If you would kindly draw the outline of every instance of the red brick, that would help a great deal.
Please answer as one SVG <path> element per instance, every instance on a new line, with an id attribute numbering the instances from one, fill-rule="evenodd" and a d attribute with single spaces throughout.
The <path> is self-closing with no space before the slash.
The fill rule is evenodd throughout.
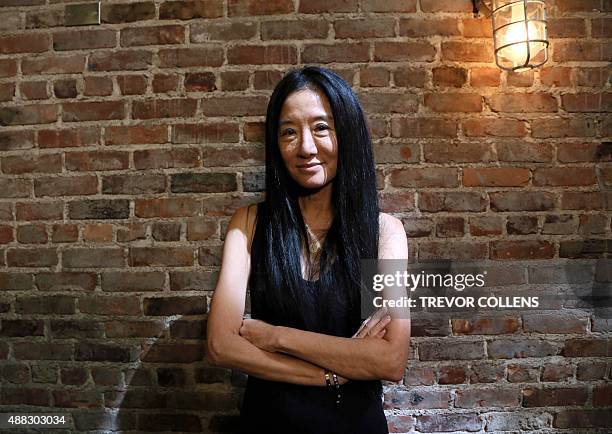
<path id="1" fill-rule="evenodd" d="M 30 33 L 26 34 L 17 34 L 5 35 L 0 37 L 0 54 L 32 53 L 46 52 L 49 48 L 49 36 L 45 33 Z"/>
<path id="2" fill-rule="evenodd" d="M 404 18 L 400 19 L 399 28 L 399 35 L 416 38 L 417 37 L 436 36 L 459 36 L 460 34 L 458 19 L 449 17 L 434 20 L 419 18 Z"/>
<path id="3" fill-rule="evenodd" d="M 485 162 L 494 161 L 494 156 L 491 144 L 485 143 L 460 143 L 452 142 L 438 141 L 435 143 L 423 143 L 423 152 L 424 160 L 428 162 L 441 163 L 479 162 Z"/>
<path id="4" fill-rule="evenodd" d="M 156 12 L 155 5 L 152 1 L 144 1 L 144 2 L 116 4 L 101 3 L 101 22 L 114 24 L 131 22 L 155 19 Z"/>
<path id="5" fill-rule="evenodd" d="M 41 99 L 46 99 L 49 97 L 47 89 L 47 82 L 43 81 L 30 81 L 26 82 L 21 82 L 19 86 L 21 97 L 24 99 L 32 100 Z M 11 100 L 14 93 L 14 87 L 11 96 Z"/>
<path id="6" fill-rule="evenodd" d="M 98 295 L 94 297 L 79 297 L 79 309 L 81 313 L 100 315 L 139 315 L 142 313 L 140 307 L 140 300 L 132 296 L 128 297 L 102 296 Z"/>
<path id="7" fill-rule="evenodd" d="M 321 44 L 305 44 L 303 49 L 301 61 L 307 63 L 311 63 L 315 62 L 324 63 L 341 62 L 345 63 L 356 62 L 367 62 L 369 58 L 369 43 L 359 42 L 357 43 L 337 43 L 333 45 Z"/>
<path id="8" fill-rule="evenodd" d="M 575 84 L 578 86 L 582 86 L 599 87 L 603 88 L 610 79 L 612 72 L 609 68 L 601 67 L 584 67 L 580 67 L 575 69 Z"/>
<path id="9" fill-rule="evenodd" d="M 503 219 L 499 217 L 490 216 L 486 216 L 484 217 L 470 217 L 469 222 L 469 231 L 472 236 L 477 236 L 502 235 Z"/>
<path id="10" fill-rule="evenodd" d="M 121 30 L 120 39 L 121 46 L 127 47 L 149 45 L 183 44 L 185 40 L 185 27 L 178 25 L 167 25 L 165 26 L 149 26 L 145 27 L 141 26 L 133 28 L 125 28 Z"/>
<path id="11" fill-rule="evenodd" d="M 201 48 L 196 48 L 163 49 L 159 51 L 159 66 L 162 68 L 186 67 L 197 66 L 221 66 L 223 62 L 223 50 L 221 47 Z"/>
<path id="12" fill-rule="evenodd" d="M 554 18 L 552 17 L 547 19 L 546 28 L 548 37 L 552 39 L 559 38 L 580 38 L 586 36 L 586 31 L 585 20 L 582 18 Z"/>
<path id="13" fill-rule="evenodd" d="M 113 83 L 111 77 L 89 76 L 85 76 L 84 79 L 84 95 L 89 96 L 107 96 L 112 94 L 113 90 Z"/>
<path id="14" fill-rule="evenodd" d="M 540 82 L 545 85 L 548 86 L 566 87 L 571 85 L 571 68 L 565 67 L 556 66 L 552 67 L 542 68 L 539 72 Z"/>
<path id="15" fill-rule="evenodd" d="M 552 168 L 536 168 L 534 174 L 533 185 L 538 186 L 585 186 L 595 184 L 597 180 L 595 175 L 594 168 L 580 167 L 554 167 Z"/>
<path id="16" fill-rule="evenodd" d="M 518 407 L 520 400 L 519 392 L 516 388 L 512 388 L 494 387 L 496 388 L 482 389 L 484 388 L 458 390 L 455 403 L 455 406 L 459 408 L 497 407 Z"/>
<path id="17" fill-rule="evenodd" d="M 0 125 L 4 126 L 9 125 L 21 125 L 44 124 L 52 123 L 56 121 L 58 112 L 58 106 L 51 104 L 41 105 L 21 105 L 17 107 L 6 107 L 0 108 Z"/>
<path id="18" fill-rule="evenodd" d="M 171 149 L 152 149 L 134 152 L 134 162 L 135 168 L 140 170 L 145 169 L 172 168 L 173 167 L 199 167 L 201 164 L 201 159 L 200 150 L 193 148 L 175 148 Z"/>
<path id="19" fill-rule="evenodd" d="M 265 115 L 266 113 L 268 98 L 260 95 L 254 95 L 250 96 L 223 96 L 207 97 L 203 99 L 201 107 L 203 116 L 227 116 L 231 117 L 238 116 L 252 116 Z"/>
<path id="20" fill-rule="evenodd" d="M 106 145 L 148 144 L 166 143 L 168 135 L 168 127 L 165 125 L 124 125 L 120 126 L 110 126 L 105 128 L 105 141 Z"/>
<path id="21" fill-rule="evenodd" d="M 11 77 L 16 75 L 17 69 L 17 62 L 12 59 L 0 59 L 0 77 Z M 23 60 L 22 67 L 22 73 L 26 74 L 23 70 L 26 58 Z"/>
<path id="22" fill-rule="evenodd" d="M 139 199 L 135 201 L 135 215 L 138 217 L 150 218 L 151 217 L 164 217 L 168 218 L 177 217 L 196 216 L 201 210 L 201 203 L 195 199 L 187 198 L 160 198 L 158 199 Z"/>
<path id="23" fill-rule="evenodd" d="M 145 94 L 147 87 L 147 77 L 143 75 L 123 75 L 121 76 L 117 76 L 117 82 L 122 95 L 136 95 Z"/>
<path id="24" fill-rule="evenodd" d="M 256 22 L 217 22 L 195 23 L 190 26 L 190 41 L 196 43 L 201 43 L 211 41 L 222 41 L 235 40 L 246 41 L 255 37 L 258 31 L 258 26 Z M 262 39 L 269 39 L 264 36 L 264 30 L 262 32 Z M 263 22 L 261 26 L 265 26 L 268 22 Z M 300 26 L 292 26 L 295 28 Z M 268 27 L 261 27 L 263 29 Z"/>
<path id="25" fill-rule="evenodd" d="M 419 193 L 419 207 L 420 211 L 433 212 L 447 211 L 452 212 L 481 211 L 486 210 L 486 199 L 483 194 L 475 192 L 461 192 L 457 191 L 441 192 L 428 192 L 424 191 Z"/>
<path id="26" fill-rule="evenodd" d="M 467 70 L 463 68 L 455 67 L 437 67 L 432 69 L 432 83 L 436 86 L 448 86 L 460 88 L 466 83 L 467 79 Z"/>
<path id="27" fill-rule="evenodd" d="M 0 179 L 0 197 L 6 198 L 23 197 L 29 197 L 31 189 L 31 184 L 30 180 L 26 179 Z"/>
<path id="28" fill-rule="evenodd" d="M 424 95 L 424 105 L 434 112 L 478 112 L 482 111 L 482 98 L 479 94 L 457 93 L 428 93 Z"/>
<path id="29" fill-rule="evenodd" d="M 422 11 L 427 13 L 446 12 L 473 12 L 473 3 L 469 0 L 421 0 L 420 5 Z"/>
<path id="30" fill-rule="evenodd" d="M 428 80 L 427 72 L 424 69 L 407 67 L 400 67 L 395 70 L 394 74 L 395 87 L 411 87 L 424 88 Z"/>
<path id="31" fill-rule="evenodd" d="M 523 137 L 526 133 L 526 129 L 525 122 L 519 120 L 509 119 L 488 118 L 466 119 L 462 124 L 462 128 L 465 135 L 469 137 L 482 137 L 486 136 L 501 137 Z"/>
<path id="32" fill-rule="evenodd" d="M 239 139 L 239 127 L 237 123 L 220 123 L 210 124 L 199 123 L 195 124 L 174 124 L 172 134 L 172 143 L 237 143 Z"/>
<path id="33" fill-rule="evenodd" d="M 53 82 L 53 91 L 56 98 L 76 98 L 78 94 L 76 79 L 66 79 L 64 80 L 57 80 Z"/>
<path id="34" fill-rule="evenodd" d="M 327 21 L 319 19 L 314 20 L 310 19 L 301 19 L 299 20 L 265 21 L 261 23 L 261 40 L 272 40 L 277 39 L 281 40 L 296 39 L 323 39 L 327 38 L 329 25 Z M 255 27 L 251 25 L 250 27 Z"/>
<path id="35" fill-rule="evenodd" d="M 263 2 L 257 0 L 228 0 L 228 17 L 241 16 L 252 16 L 265 15 L 286 14 L 294 11 L 294 3 L 290 0 L 270 0 Z"/>
<path id="36" fill-rule="evenodd" d="M 56 51 L 85 49 L 106 48 L 116 47 L 116 34 L 115 30 L 105 29 L 87 29 L 89 30 L 63 31 L 53 33 L 53 47 Z"/>
<path id="37" fill-rule="evenodd" d="M 520 142 L 512 143 L 511 141 L 506 143 L 497 143 L 497 153 L 499 161 L 516 162 L 528 161 L 529 162 L 548 162 L 552 161 L 553 154 L 553 150 L 551 145 L 547 143 L 539 143 L 539 144 Z"/>
<path id="38" fill-rule="evenodd" d="M 552 193 L 543 191 L 509 191 L 505 192 L 493 192 L 489 193 L 491 209 L 495 211 L 541 211 L 555 208 L 556 201 L 555 197 Z"/>
<path id="39" fill-rule="evenodd" d="M 204 357 L 205 345 L 197 344 L 175 343 L 159 343 L 144 349 L 141 355 L 141 360 L 145 362 L 158 363 L 183 363 L 200 362 Z M 159 421 L 158 423 L 150 425 L 151 429 L 155 429 L 154 427 L 159 427 Z M 176 427 L 176 424 L 170 424 L 171 427 Z M 199 431 L 192 428 L 188 431 Z"/>
<path id="40" fill-rule="evenodd" d="M 370 38 L 391 37 L 395 36 L 395 21 L 391 18 L 387 18 L 371 19 L 352 19 L 338 20 L 334 22 L 335 38 L 338 39 L 351 38 L 355 39 L 364 38 Z"/>
<path id="41" fill-rule="evenodd" d="M 603 43 L 595 41 L 585 41 L 578 40 L 569 42 L 561 41 L 554 41 L 554 50 L 552 58 L 555 62 L 580 61 L 606 61 L 608 56 L 606 54 L 606 45 Z"/>
<path id="42" fill-rule="evenodd" d="M 499 86 L 500 82 L 501 72 L 499 68 L 479 67 L 475 67 L 470 69 L 470 84 L 474 87 L 495 87 Z"/>
<path id="43" fill-rule="evenodd" d="M 81 127 L 83 128 L 69 129 L 64 129 L 42 130 L 38 131 L 38 147 L 43 148 L 77 147 L 82 146 L 95 145 L 99 143 L 100 130 L 96 127 Z"/>
<path id="44" fill-rule="evenodd" d="M 199 73 L 189 73 L 185 74 L 184 86 L 187 92 L 208 92 L 213 91 L 217 89 L 215 82 L 216 82 L 216 78 L 213 72 L 201 72 Z"/>
<path id="45" fill-rule="evenodd" d="M 464 229 L 465 223 L 463 217 L 439 217 L 436 221 L 436 235 L 438 238 L 459 237 L 464 236 Z"/>
<path id="46" fill-rule="evenodd" d="M 163 193 L 165 190 L 165 176 L 158 174 L 131 175 L 126 174 L 102 176 L 102 194 L 130 194 L 134 195 L 156 193 Z"/>
<path id="47" fill-rule="evenodd" d="M 124 170 L 128 168 L 129 164 L 129 155 L 127 152 L 113 151 L 89 151 L 87 152 L 73 152 L 65 154 L 65 166 L 68 171 L 93 171 L 116 170 Z"/>
<path id="48" fill-rule="evenodd" d="M 429 42 L 423 40 L 418 42 L 374 42 L 374 61 L 381 61 L 385 62 L 389 61 L 394 62 L 412 61 L 417 62 L 432 62 L 436 54 L 436 47 Z"/>
<path id="49" fill-rule="evenodd" d="M 530 387 L 522 390 L 523 400 L 523 407 L 541 407 L 556 406 L 579 405 L 585 405 L 587 398 L 587 391 L 586 387 L 565 387 L 543 388 L 536 388 Z"/>
<path id="50" fill-rule="evenodd" d="M 556 5 L 558 12 L 586 12 L 605 11 L 605 8 L 602 9 L 602 2 L 599 0 L 557 0 Z"/>
<path id="51" fill-rule="evenodd" d="M 65 176 L 44 178 L 36 178 L 34 181 L 34 192 L 36 197 L 55 196 L 89 195 L 96 194 L 98 190 L 98 182 L 96 176 L 90 175 L 85 176 L 69 177 Z"/>
<path id="52" fill-rule="evenodd" d="M 255 46 L 257 45 L 247 46 L 235 46 L 228 49 L 227 57 L 229 64 L 293 64 L 297 62 L 297 52 L 295 47 L 283 45 L 276 46 L 272 45 L 264 46 Z"/>
<path id="53" fill-rule="evenodd" d="M 329 12 L 356 12 L 358 7 L 358 0 L 340 0 L 332 2 L 321 0 L 310 0 L 306 2 L 300 2 L 298 12 L 301 13 L 313 14 Z"/>
<path id="54" fill-rule="evenodd" d="M 113 120 L 125 118 L 125 106 L 123 101 L 86 101 L 80 102 L 65 103 L 62 105 L 63 109 L 62 119 L 67 122 L 93 121 L 96 120 Z"/>
<path id="55" fill-rule="evenodd" d="M 497 260 L 512 259 L 510 260 L 541 259 L 548 259 L 553 257 L 555 252 L 554 244 L 548 241 L 534 240 L 514 240 L 512 241 L 493 241 L 490 243 L 491 255 L 491 259 Z"/>
<path id="56" fill-rule="evenodd" d="M 489 186 L 493 187 L 500 186 L 508 186 L 515 187 L 524 186 L 529 183 L 530 175 L 530 170 L 526 168 L 502 167 L 480 168 L 471 168 L 467 167 L 463 169 L 463 185 L 467 187 Z"/>
<path id="57" fill-rule="evenodd" d="M 532 129 L 532 137 L 541 138 L 578 137 L 593 137 L 596 133 L 595 128 L 595 124 L 592 119 L 584 118 L 580 118 L 575 116 L 571 118 L 561 117 L 557 118 L 535 119 L 531 121 Z"/>
<path id="58" fill-rule="evenodd" d="M 14 156 L 2 158 L 2 169 L 5 174 L 43 173 L 58 173 L 62 171 L 61 155 L 57 154 L 45 154 L 41 155 Z"/>
<path id="59" fill-rule="evenodd" d="M 515 113 L 530 112 L 556 112 L 558 109 L 556 99 L 552 95 L 544 93 L 516 93 L 514 94 L 496 94 L 489 98 L 489 105 L 494 112 L 511 112 Z"/>
<path id="60" fill-rule="evenodd" d="M 493 35 L 492 22 L 491 18 L 485 18 L 479 17 L 477 18 L 465 18 L 461 20 L 463 29 L 463 36 L 466 38 L 492 38 Z"/>
<path id="61" fill-rule="evenodd" d="M 472 42 L 452 41 L 443 41 L 441 44 L 441 58 L 444 60 L 466 62 L 480 62 L 489 63 L 494 61 L 493 49 L 488 44 Z"/>
<path id="62" fill-rule="evenodd" d="M 435 168 L 434 167 L 421 169 L 414 168 L 402 169 L 396 169 L 390 172 L 390 182 L 393 187 L 407 187 L 411 188 L 418 187 L 456 187 L 459 185 L 458 174 L 458 170 L 454 168 Z"/>
<path id="63" fill-rule="evenodd" d="M 147 70 L 152 64 L 152 52 L 148 51 L 133 49 L 135 50 L 109 51 L 91 52 L 88 62 L 88 71 L 109 71 L 132 70 Z"/>
<path id="64" fill-rule="evenodd" d="M 278 82 L 282 79 L 283 73 L 282 71 L 255 71 L 253 75 L 253 87 L 255 90 L 268 89 L 270 90 L 274 88 Z"/>
<path id="65" fill-rule="evenodd" d="M 608 112 L 612 111 L 612 93 L 599 93 L 595 94 L 589 93 L 578 93 L 574 94 L 567 94 L 561 95 L 561 104 L 564 109 L 569 112 Z"/>
<path id="66" fill-rule="evenodd" d="M 365 67 L 360 69 L 360 87 L 386 87 L 389 85 L 390 75 L 390 71 L 384 68 L 376 67 Z"/>
<path id="67" fill-rule="evenodd" d="M 223 16 L 223 0 L 197 0 L 195 1 L 166 1 L 161 4 L 159 14 L 161 19 L 173 19 L 188 20 L 196 18 L 218 18 Z"/>
<path id="68" fill-rule="evenodd" d="M 507 71 L 506 74 L 506 81 L 508 87 L 529 87 L 533 86 L 534 80 L 534 71 L 527 71 L 515 72 Z"/>
<path id="69" fill-rule="evenodd" d="M 174 74 L 154 74 L 152 82 L 152 89 L 154 93 L 163 93 L 176 91 L 178 86 L 178 75 Z"/>
<path id="70" fill-rule="evenodd" d="M 16 219 L 19 221 L 48 220 L 61 220 L 63 217 L 63 207 L 61 203 L 51 202 L 33 202 L 31 203 L 26 202 L 22 203 L 16 203 Z"/>
<path id="71" fill-rule="evenodd" d="M 167 118 L 178 117 L 194 117 L 197 107 L 197 99 L 177 98 L 174 99 L 155 99 L 139 101 L 134 101 L 132 108 L 132 112 L 133 118 L 138 119 Z"/>
<path id="72" fill-rule="evenodd" d="M 392 118 L 391 123 L 391 133 L 393 137 L 456 137 L 457 133 L 457 124 L 456 120 L 432 118 Z"/>

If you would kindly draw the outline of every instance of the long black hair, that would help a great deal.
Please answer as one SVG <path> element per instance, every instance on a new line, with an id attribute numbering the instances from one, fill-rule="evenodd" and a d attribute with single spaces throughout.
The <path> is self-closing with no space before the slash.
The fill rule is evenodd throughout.
<path id="1" fill-rule="evenodd" d="M 368 125 L 358 99 L 348 83 L 331 70 L 321 67 L 307 66 L 287 73 L 276 86 L 269 101 L 265 125 L 266 199 L 259 208 L 258 219 L 262 218 L 261 224 L 263 240 L 260 254 L 263 258 L 258 271 L 265 280 L 266 302 L 275 313 L 274 317 L 296 327 L 315 327 L 304 312 L 313 303 L 319 314 L 332 319 L 334 306 L 316 304 L 326 298 L 320 294 L 309 302 L 306 298 L 307 292 L 301 269 L 301 252 L 307 235 L 297 196 L 304 193 L 304 188 L 298 185 L 288 172 L 280 152 L 278 140 L 279 118 L 283 103 L 291 93 L 306 89 L 322 91 L 329 101 L 335 126 L 338 148 L 337 174 L 333 180 L 332 195 L 333 221 L 322 247 L 319 262 L 321 291 L 331 291 L 332 299 L 340 297 L 342 291 L 347 291 L 351 309 L 349 321 L 353 333 L 360 324 L 360 291 L 361 259 L 378 258 L 379 228 L 379 211 L 374 160 Z M 332 261 L 338 260 L 338 272 L 324 273 Z"/>

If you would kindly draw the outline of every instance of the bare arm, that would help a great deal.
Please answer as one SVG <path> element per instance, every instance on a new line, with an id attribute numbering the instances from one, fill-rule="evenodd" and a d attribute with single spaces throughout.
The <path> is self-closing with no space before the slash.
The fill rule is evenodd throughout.
<path id="1" fill-rule="evenodd" d="M 207 346 L 206 357 L 208 362 L 214 365 L 236 369 L 259 378 L 296 384 L 325 386 L 324 371 L 321 367 L 309 362 L 284 354 L 268 352 L 257 347 L 241 336 L 239 332 L 243 320 L 247 283 L 250 270 L 250 255 L 248 251 L 247 223 L 247 207 L 242 207 L 234 213 L 228 226 L 223 251 L 220 275 L 212 300 L 207 322 Z"/>
<path id="2" fill-rule="evenodd" d="M 355 339 L 333 336 L 280 326 L 273 327 L 267 345 L 269 350 L 285 353 L 327 368 L 348 379 L 383 379 L 391 381 L 400 381 L 404 374 L 410 341 L 410 316 L 390 310 L 391 318 L 386 327 L 386 332 L 382 339 Z M 404 259 L 407 264 L 407 240 L 401 221 L 387 216 L 388 226 L 383 237 L 381 230 L 381 249 L 378 256 L 382 259 Z"/>

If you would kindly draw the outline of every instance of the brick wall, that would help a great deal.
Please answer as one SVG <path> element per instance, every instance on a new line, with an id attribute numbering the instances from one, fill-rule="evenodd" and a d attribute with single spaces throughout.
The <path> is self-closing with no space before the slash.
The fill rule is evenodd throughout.
<path id="1" fill-rule="evenodd" d="M 474 12 L 471 0 L 238 0 L 103 2 L 101 26 L 64 27 L 64 0 L 0 0 L 0 382 L 0 411 L 56 411 L 73 415 L 72 431 L 105 430 L 211 432 L 232 430 L 246 377 L 240 373 L 207 366 L 203 359 L 207 307 L 216 279 L 227 221 L 237 206 L 262 200 L 263 164 L 262 124 L 267 98 L 284 71 L 296 64 L 325 64 L 354 84 L 371 122 L 383 209 L 403 219 L 409 239 L 411 263 L 440 258 L 490 261 L 509 270 L 492 282 L 506 287 L 565 295 L 575 286 L 611 283 L 612 129 L 610 79 L 612 4 L 609 0 L 548 0 L 550 60 L 542 69 L 513 75 L 495 67 L 490 20 Z M 612 322 L 602 309 L 573 309 L 561 302 L 554 311 L 491 312 L 478 316 L 415 314 L 409 365 L 403 382 L 386 384 L 385 406 L 392 432 L 532 432 L 582 432 L 611 426 Z"/>

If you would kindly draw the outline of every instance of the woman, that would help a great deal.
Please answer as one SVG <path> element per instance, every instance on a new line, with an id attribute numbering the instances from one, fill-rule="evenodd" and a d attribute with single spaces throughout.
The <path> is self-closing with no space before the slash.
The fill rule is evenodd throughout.
<path id="1" fill-rule="evenodd" d="M 357 98 L 348 84 L 332 71 L 317 66 L 290 71 L 277 85 L 269 102 L 266 120 L 266 201 L 238 209 L 230 220 L 223 250 L 221 271 L 210 309 L 207 331 L 207 359 L 210 363 L 239 370 L 249 374 L 241 411 L 241 432 L 264 433 L 388 433 L 382 405 L 382 380 L 399 381 L 403 377 L 409 347 L 410 319 L 392 317 L 381 310 L 363 323 L 360 313 L 360 258 L 407 258 L 407 240 L 401 221 L 379 211 L 371 142 L 365 118 Z M 250 290 L 252 319 L 243 319 L 247 283 Z"/>

